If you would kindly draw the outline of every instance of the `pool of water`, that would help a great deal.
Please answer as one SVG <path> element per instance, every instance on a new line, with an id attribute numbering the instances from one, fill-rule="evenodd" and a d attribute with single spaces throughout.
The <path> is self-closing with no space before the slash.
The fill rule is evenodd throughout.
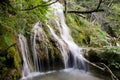
<path id="1" fill-rule="evenodd" d="M 99 77 L 94 76 L 92 73 L 83 71 L 82 70 L 74 69 L 64 69 L 66 70 L 52 71 L 44 73 L 31 73 L 33 74 L 29 75 L 27 79 L 26 78 L 22 80 L 107 80 Z"/>

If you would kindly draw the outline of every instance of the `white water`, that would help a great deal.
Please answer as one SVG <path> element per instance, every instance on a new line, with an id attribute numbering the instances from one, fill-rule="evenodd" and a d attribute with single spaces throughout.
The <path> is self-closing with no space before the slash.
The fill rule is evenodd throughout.
<path id="1" fill-rule="evenodd" d="M 30 69 L 31 67 L 29 59 L 28 59 L 30 55 L 29 56 L 29 52 L 26 38 L 22 35 L 20 33 L 19 38 L 19 40 L 21 48 L 22 53 L 21 51 L 23 59 L 23 67 L 22 74 L 22 78 L 25 78 L 25 76 L 29 75 L 31 70 Z"/>
<path id="2" fill-rule="evenodd" d="M 54 72 L 42 75 L 38 76 L 37 76 L 32 80 L 109 80 L 107 79 L 102 79 L 94 76 L 93 77 L 91 73 L 87 72 L 85 72 L 81 70 L 76 69 L 76 70 L 72 68 L 67 69 L 58 71 L 54 71 Z M 28 78 L 28 80 L 29 80 L 29 79 Z"/>
<path id="3" fill-rule="evenodd" d="M 69 27 L 66 25 L 63 11 L 63 8 L 62 3 L 61 5 L 58 1 L 57 3 L 51 5 L 52 10 L 51 8 L 52 12 L 53 10 L 54 16 L 56 18 L 54 18 L 60 32 L 61 38 L 55 34 L 54 30 L 53 30 L 51 25 L 51 28 L 49 24 L 48 27 L 49 28 L 51 33 L 54 37 L 59 43 L 60 45 L 61 43 L 61 47 L 64 48 L 63 45 L 65 45 L 66 42 L 68 46 L 70 51 L 74 58 L 73 62 L 74 61 L 73 67 L 76 68 L 79 66 L 78 63 L 79 62 L 83 63 L 79 65 L 83 66 L 81 67 L 85 69 L 86 69 L 86 68 L 85 64 L 83 60 L 84 60 L 84 57 L 82 55 L 82 48 L 77 45 L 73 40 L 70 33 Z M 63 55 L 65 64 L 67 65 L 68 63 L 67 64 L 68 60 L 68 54 L 66 53 L 67 51 L 65 53 L 65 49 L 62 51 L 61 51 Z"/>
<path id="4" fill-rule="evenodd" d="M 26 38 L 22 35 L 20 34 L 19 36 L 19 40 L 21 48 L 23 61 L 23 65 L 22 76 L 22 80 L 29 78 L 33 78 L 31 77 L 36 76 L 42 73 L 38 72 L 40 71 L 40 66 L 41 66 L 37 52 L 36 47 L 36 37 L 39 37 L 39 40 L 41 40 L 41 37 L 39 36 L 43 35 L 40 33 L 44 33 L 42 29 L 42 25 L 41 27 L 39 22 L 37 22 L 33 27 L 31 37 L 31 47 L 29 47 L 27 43 L 28 43 Z M 31 48 L 32 53 L 30 56 L 29 48 Z M 32 59 L 31 57 L 32 54 Z M 33 62 L 32 60 L 33 58 Z"/>
<path id="5" fill-rule="evenodd" d="M 53 38 L 59 43 L 60 47 L 61 55 L 62 53 L 65 68 L 68 68 L 69 66 L 69 61 L 68 63 L 69 57 L 69 55 L 72 54 L 73 60 L 72 60 L 73 62 L 72 67 L 74 68 L 78 68 L 80 66 L 83 68 L 81 69 L 86 69 L 86 68 L 85 64 L 83 60 L 84 60 L 84 57 L 82 55 L 82 48 L 77 45 L 73 40 L 71 36 L 69 28 L 66 24 L 65 22 L 63 10 L 63 6 L 58 2 L 56 3 L 51 5 L 51 9 L 53 12 L 55 19 L 54 17 L 54 21 L 55 21 L 60 32 L 60 36 L 57 35 L 49 24 L 47 24 L 47 28 L 48 27 Z M 40 35 L 45 33 L 44 32 L 41 25 L 40 26 L 40 22 L 37 22 L 34 26 L 32 30 L 31 39 L 31 47 L 30 46 L 29 48 L 31 48 L 32 53 L 32 57 L 33 61 L 30 61 L 30 55 L 29 51 L 27 42 L 26 38 L 22 35 L 19 35 L 19 39 L 21 47 L 22 54 L 23 60 L 23 75 L 22 79 L 25 79 L 31 76 L 31 77 L 41 74 L 40 70 L 41 70 L 42 65 L 40 60 L 38 56 L 39 53 L 37 53 L 36 46 L 36 38 L 39 37 L 40 41 L 43 36 Z M 68 50 L 66 48 L 67 46 L 70 52 L 68 54 Z M 49 62 L 48 60 L 48 64 L 49 66 Z"/>
<path id="6" fill-rule="evenodd" d="M 50 30 L 50 31 L 53 36 L 58 42 L 60 46 L 60 50 L 62 54 L 65 67 L 66 69 L 68 66 L 68 54 L 66 50 L 65 49 L 66 45 L 65 47 L 65 44 L 62 39 L 59 38 L 55 33 L 52 28 L 48 25 L 47 25 Z"/>
<path id="7" fill-rule="evenodd" d="M 34 63 L 35 71 L 39 71 L 38 58 L 36 50 L 36 37 L 39 32 L 40 30 L 41 32 L 41 28 L 40 27 L 42 26 L 39 26 L 39 22 L 37 22 L 34 26 L 32 32 L 33 30 L 33 35 L 31 35 L 31 41 L 32 45 L 30 46 L 32 46 L 32 50 Z"/>

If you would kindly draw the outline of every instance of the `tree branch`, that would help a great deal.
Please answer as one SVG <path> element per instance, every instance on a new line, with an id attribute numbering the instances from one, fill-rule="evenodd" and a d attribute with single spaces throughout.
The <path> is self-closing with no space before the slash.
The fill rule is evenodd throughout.
<path id="1" fill-rule="evenodd" d="M 88 60 L 84 58 L 84 61 L 93 66 L 101 70 L 102 71 L 103 71 L 107 70 L 111 75 L 112 80 L 119 80 L 113 73 L 109 67 L 103 63 L 99 63 L 104 66 L 104 68 L 99 66 L 94 63 L 93 63 Z"/>
<path id="2" fill-rule="evenodd" d="M 65 12 L 65 16 L 67 13 L 67 2 L 68 1 L 64 0 Z"/>
<path id="3" fill-rule="evenodd" d="M 41 6 L 45 7 L 43 6 L 48 6 L 53 4 L 59 1 L 60 0 L 57 0 L 48 4 L 41 4 L 30 8 L 24 9 L 23 9 L 20 11 L 32 10 L 37 8 Z"/>
<path id="4" fill-rule="evenodd" d="M 103 68 L 99 66 L 94 63 L 93 63 L 86 59 L 84 59 L 84 61 L 93 66 L 103 71 L 105 71 L 105 68 Z"/>
<path id="5" fill-rule="evenodd" d="M 67 11 L 67 13 L 76 13 L 79 14 L 77 13 L 82 14 L 90 14 L 94 12 L 103 12 L 105 10 L 101 9 L 94 9 L 96 10 L 84 11 Z"/>
<path id="6" fill-rule="evenodd" d="M 102 0 L 99 0 L 99 3 L 96 9 L 99 9 L 102 2 Z"/>
<path id="7" fill-rule="evenodd" d="M 119 80 L 113 73 L 109 67 L 103 63 L 99 63 L 101 64 L 106 68 L 111 75 L 113 80 Z"/>
<path id="8" fill-rule="evenodd" d="M 99 0 L 99 2 L 97 8 L 93 10 L 85 11 L 67 11 L 67 13 L 71 13 L 84 14 L 90 14 L 94 12 L 103 12 L 104 10 L 103 9 L 99 9 L 102 2 L 102 0 Z"/>

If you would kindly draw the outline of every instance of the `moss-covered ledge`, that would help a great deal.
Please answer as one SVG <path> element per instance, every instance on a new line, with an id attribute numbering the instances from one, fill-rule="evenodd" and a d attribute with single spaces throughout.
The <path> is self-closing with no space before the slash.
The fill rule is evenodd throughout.
<path id="1" fill-rule="evenodd" d="M 16 79 L 20 78 L 21 74 L 21 64 L 20 66 L 21 62 L 21 59 L 19 55 L 18 49 L 17 49 L 15 44 L 14 43 L 16 43 L 16 41 L 14 33 L 12 28 L 4 25 L 0 25 L 0 29 L 1 27 L 0 32 L 0 80 L 18 80 Z M 13 43 L 14 45 L 12 45 Z"/>
<path id="2" fill-rule="evenodd" d="M 120 73 L 120 48 L 115 46 L 105 46 L 107 47 L 99 48 L 94 48 L 84 49 L 85 53 L 86 54 L 84 54 L 87 59 L 91 62 L 96 63 L 103 63 L 109 67 L 116 76 L 120 79 L 120 74 L 117 73 Z"/>
<path id="3" fill-rule="evenodd" d="M 20 63 L 21 65 L 21 60 L 19 56 L 19 54 L 16 48 L 17 47 L 12 47 L 10 48 L 4 52 L 5 53 L 0 54 L 0 72 L 1 76 L 0 74 L 0 80 L 16 80 L 20 78 L 21 76 L 21 71 L 20 67 L 21 69 Z"/>

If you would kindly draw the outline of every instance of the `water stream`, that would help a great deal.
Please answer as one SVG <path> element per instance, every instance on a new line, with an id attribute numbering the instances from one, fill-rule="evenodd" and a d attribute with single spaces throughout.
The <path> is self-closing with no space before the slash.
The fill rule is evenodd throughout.
<path id="1" fill-rule="evenodd" d="M 31 39 L 30 44 L 26 44 L 28 43 L 26 38 L 22 35 L 20 33 L 19 38 L 19 40 L 20 42 L 23 60 L 23 69 L 22 80 L 103 80 L 91 75 L 89 72 L 85 72 L 88 70 L 85 61 L 84 63 L 84 58 L 82 54 L 82 48 L 80 47 L 74 42 L 70 33 L 69 27 L 66 24 L 63 11 L 64 8 L 63 7 L 59 2 L 55 2 L 57 3 L 51 5 L 51 9 L 53 13 L 54 17 L 54 20 L 57 25 L 57 27 L 59 30 L 60 35 L 57 35 L 52 26 L 47 23 L 46 21 L 46 24 L 52 37 L 56 40 L 60 47 L 60 51 L 63 58 L 64 66 L 63 70 L 55 70 L 44 72 L 41 71 L 42 67 L 44 67 L 41 61 L 40 62 L 40 57 L 37 55 L 39 54 L 37 50 L 37 47 L 39 50 L 37 43 L 36 45 L 37 41 L 35 40 L 43 41 L 46 34 L 45 33 L 40 24 L 40 21 L 36 23 L 33 27 L 32 32 L 30 38 Z M 49 64 L 49 59 L 46 59 L 48 60 L 47 63 L 49 69 L 50 62 Z M 49 58 L 48 51 L 46 51 L 46 53 L 48 57 Z M 67 46 L 67 50 L 66 48 Z M 31 55 L 30 53 L 31 51 Z M 45 56 L 45 53 L 44 54 Z"/>
<path id="2" fill-rule="evenodd" d="M 31 36 L 31 40 L 32 46 L 31 44 L 32 48 L 31 46 L 32 49 L 33 57 L 35 69 L 35 71 L 39 71 L 38 58 L 36 50 L 36 37 L 38 33 L 39 35 L 39 30 L 41 30 L 40 25 L 39 27 L 39 22 L 37 22 L 34 26 L 32 31 L 35 33 L 32 35 Z"/>
<path id="3" fill-rule="evenodd" d="M 29 75 L 31 70 L 31 65 L 29 59 L 29 55 L 30 57 L 29 52 L 26 38 L 22 35 L 20 33 L 19 38 L 21 49 L 22 53 L 21 51 L 23 59 L 23 64 L 22 77 L 25 78 L 25 76 Z"/>
<path id="4" fill-rule="evenodd" d="M 81 66 L 81 68 L 86 69 L 87 69 L 85 63 L 83 59 L 85 58 L 82 56 L 82 48 L 77 45 L 73 40 L 71 35 L 70 32 L 69 28 L 66 24 L 63 11 L 63 7 L 62 4 L 61 4 L 58 2 L 56 3 L 51 6 L 53 11 L 56 18 L 55 19 L 56 23 L 58 26 L 60 30 L 59 30 L 61 34 L 60 33 L 61 37 L 61 38 L 64 42 L 63 43 L 65 42 L 67 44 L 70 51 L 73 57 L 73 66 L 74 68 L 78 68 L 78 66 Z M 50 30 L 51 32 L 52 34 L 53 32 L 54 31 L 50 29 Z M 64 58 L 67 59 L 67 60 L 66 62 L 68 61 L 68 59 L 69 58 Z M 66 63 L 66 64 L 70 64 L 68 63 Z M 49 25 L 49 29 L 50 27 Z M 53 35 L 55 35 L 54 33 Z M 79 64 L 80 63 L 82 64 Z"/>

